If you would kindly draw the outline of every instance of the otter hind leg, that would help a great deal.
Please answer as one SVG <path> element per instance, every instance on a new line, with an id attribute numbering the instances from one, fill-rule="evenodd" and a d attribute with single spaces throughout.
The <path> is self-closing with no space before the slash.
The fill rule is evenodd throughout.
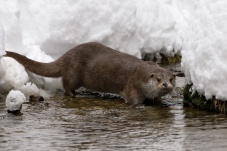
<path id="1" fill-rule="evenodd" d="M 80 86 L 80 84 L 79 79 L 78 81 L 75 77 L 74 79 L 67 77 L 62 77 L 62 81 L 63 87 L 65 91 L 64 95 L 69 96 L 70 96 L 70 93 L 72 93 L 74 97 L 76 94 L 75 90 L 79 88 Z"/>

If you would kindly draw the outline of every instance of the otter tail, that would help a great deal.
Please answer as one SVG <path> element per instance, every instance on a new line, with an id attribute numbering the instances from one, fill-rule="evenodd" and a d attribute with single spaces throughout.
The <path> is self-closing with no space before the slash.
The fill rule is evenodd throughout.
<path id="1" fill-rule="evenodd" d="M 38 75 L 44 76 L 47 77 L 61 77 L 61 67 L 60 63 L 61 63 L 60 59 L 57 60 L 53 62 L 47 63 L 43 63 L 32 60 L 24 56 L 17 53 L 13 52 L 6 51 L 6 55 L 4 55 L 4 56 L 13 58 L 25 67 L 25 69 L 26 69 Z"/>

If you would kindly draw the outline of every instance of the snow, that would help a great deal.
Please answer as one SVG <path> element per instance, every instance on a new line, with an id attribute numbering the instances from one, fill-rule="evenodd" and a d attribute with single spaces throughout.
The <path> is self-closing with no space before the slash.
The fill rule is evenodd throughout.
<path id="1" fill-rule="evenodd" d="M 182 62 L 182 66 L 186 76 L 188 82 L 192 82 L 193 84 L 192 90 L 197 91 L 201 94 L 204 94 L 208 100 L 214 96 L 218 99 L 222 100 L 226 100 L 227 96 L 227 58 L 227 37 L 225 36 L 227 32 L 227 13 L 226 9 L 227 5 L 227 1 L 222 0 L 218 1 L 211 0 L 205 1 L 198 1 L 194 0 L 194 4 L 198 7 L 193 7 L 191 11 L 192 18 L 189 21 L 188 32 L 186 32 L 184 49 L 182 51 L 182 55 L 183 57 Z"/>
<path id="2" fill-rule="evenodd" d="M 4 29 L 0 21 L 0 56 L 4 55 L 5 53 L 4 39 L 5 34 L 4 33 Z"/>
<path id="3" fill-rule="evenodd" d="M 5 50 L 4 35 L 5 37 L 4 29 L 0 21 L 0 85 L 1 85 L 3 84 L 3 80 L 2 80 L 5 76 L 5 69 L 6 71 L 5 63 L 1 56 L 5 55 Z M 1 92 L 1 88 L 0 90 Z"/>
<path id="4" fill-rule="evenodd" d="M 17 90 L 11 90 L 8 95 L 7 94 L 5 105 L 6 103 L 6 109 L 9 111 L 18 111 L 20 110 L 23 103 L 26 102 L 26 98 L 24 94 Z"/>
<path id="5" fill-rule="evenodd" d="M 0 56 L 4 55 L 4 49 L 17 52 L 37 61 L 46 62 L 52 61 L 71 48 L 85 42 L 94 41 L 99 42 L 118 50 L 122 52 L 126 52 L 139 58 L 144 54 L 148 53 L 157 56 L 161 53 L 170 56 L 177 54 L 182 54 L 182 70 L 185 72 L 187 83 L 193 83 L 192 91 L 193 90 L 205 95 L 208 99 L 214 96 L 219 99 L 227 99 L 227 67 L 224 65 L 227 63 L 226 38 L 225 34 L 227 31 L 227 11 L 225 10 L 227 3 L 225 0 L 193 0 L 189 1 L 185 0 L 123 0 L 125 1 L 117 0 L 113 1 L 103 0 L 96 1 L 90 0 L 45 0 L 14 0 L 10 1 L 0 1 Z M 48 96 L 47 91 L 55 92 L 58 89 L 62 89 L 60 79 L 56 79 L 44 78 L 27 72 L 22 66 L 12 59 L 3 57 L 0 61 L 0 93 L 4 93 L 14 88 L 22 91 L 27 95 L 35 93 Z"/>

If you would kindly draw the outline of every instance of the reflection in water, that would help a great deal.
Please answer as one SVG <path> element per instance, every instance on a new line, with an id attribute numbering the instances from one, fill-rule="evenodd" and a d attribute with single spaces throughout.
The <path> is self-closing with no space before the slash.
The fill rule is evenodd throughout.
<path id="1" fill-rule="evenodd" d="M 227 119 L 225 115 L 218 115 L 192 109 L 184 109 L 180 103 L 166 107 L 150 106 L 133 108 L 123 103 L 123 100 L 86 98 L 76 98 L 58 99 L 54 99 L 34 104 L 24 104 L 22 110 L 23 116 L 13 116 L 5 113 L 4 103 L 0 103 L 0 124 L 0 145 L 2 150 L 217 150 L 226 150 L 226 144 L 227 138 L 226 134 L 227 126 Z"/>
<path id="2" fill-rule="evenodd" d="M 185 119 L 185 123 L 186 123 L 185 127 L 186 139 L 187 141 L 184 142 L 184 148 L 187 148 L 191 150 L 197 150 L 201 149 L 206 150 L 227 150 L 227 143 L 226 145 L 227 138 L 226 134 L 227 126 L 227 119 L 226 115 L 220 114 L 214 114 L 195 110 L 189 109 L 185 109 L 184 112 L 186 116 Z"/>

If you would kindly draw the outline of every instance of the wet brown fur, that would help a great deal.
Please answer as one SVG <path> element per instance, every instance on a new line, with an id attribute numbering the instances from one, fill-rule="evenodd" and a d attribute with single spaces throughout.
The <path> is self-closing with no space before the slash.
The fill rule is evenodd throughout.
<path id="1" fill-rule="evenodd" d="M 133 104 L 142 104 L 146 97 L 143 86 L 145 84 L 153 77 L 154 73 L 159 73 L 168 75 L 173 76 L 172 72 L 157 66 L 151 62 L 145 62 L 133 56 L 123 53 L 114 50 L 101 44 L 93 42 L 82 44 L 70 50 L 54 62 L 48 63 L 42 63 L 34 61 L 16 53 L 7 51 L 6 56 L 13 58 L 23 65 L 26 69 L 36 74 L 47 77 L 62 77 L 63 86 L 65 90 L 65 94 L 70 94 L 68 93 L 73 92 L 80 87 L 85 87 L 85 88 L 102 92 L 106 92 L 118 94 L 122 96 L 125 99 L 126 103 Z"/>

